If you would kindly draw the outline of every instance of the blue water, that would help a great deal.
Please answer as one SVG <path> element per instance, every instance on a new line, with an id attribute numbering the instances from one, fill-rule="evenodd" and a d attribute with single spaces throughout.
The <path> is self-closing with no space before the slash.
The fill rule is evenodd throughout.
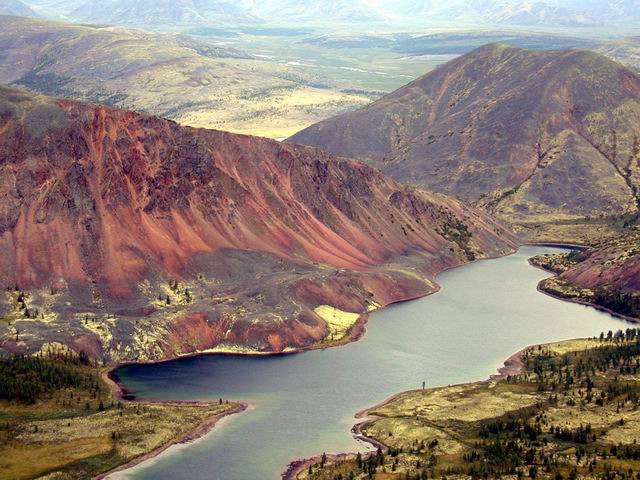
<path id="1" fill-rule="evenodd" d="M 296 355 L 272 357 L 201 356 L 155 365 L 127 366 L 118 372 L 126 388 L 142 399 L 202 400 L 224 398 L 249 401 L 253 407 L 247 412 L 227 418 L 208 435 L 192 444 L 172 448 L 160 456 L 126 472 L 115 474 L 110 478 L 153 479 L 261 480 L 278 478 L 290 461 L 322 453 L 365 450 L 370 446 L 356 441 L 350 433 L 355 413 L 401 391 L 420 387 L 424 380 L 430 387 L 484 379 L 494 373 L 511 354 L 531 344 L 596 335 L 602 331 L 625 328 L 625 323 L 595 309 L 553 299 L 536 291 L 536 285 L 549 274 L 528 265 L 527 259 L 535 254 L 559 251 L 542 247 L 525 247 L 513 256 L 479 262 L 443 273 L 437 279 L 443 290 L 435 295 L 384 309 L 372 315 L 365 338 L 348 346 Z"/>

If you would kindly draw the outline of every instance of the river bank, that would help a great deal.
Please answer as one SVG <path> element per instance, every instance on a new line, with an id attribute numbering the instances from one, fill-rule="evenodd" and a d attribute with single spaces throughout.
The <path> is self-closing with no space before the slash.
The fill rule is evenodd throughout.
<path id="1" fill-rule="evenodd" d="M 51 350 L 47 356 L 31 357 L 1 358 L 2 383 L 6 386 L 0 405 L 3 421 L 0 430 L 0 455 L 3 459 L 0 471 L 0 479 L 23 480 L 50 475 L 67 479 L 105 478 L 111 473 L 129 468 L 158 455 L 173 445 L 189 442 L 204 436 L 223 418 L 244 411 L 248 405 L 244 402 L 214 401 L 128 401 L 126 395 L 108 375 L 108 371 L 97 367 L 63 350 Z"/>
<path id="2" fill-rule="evenodd" d="M 597 335 L 602 331 L 620 328 L 618 321 L 592 309 L 583 309 L 567 302 L 559 302 L 537 292 L 536 284 L 548 275 L 528 265 L 528 257 L 555 250 L 542 247 L 524 247 L 518 254 L 486 262 L 477 262 L 438 276 L 439 294 L 381 309 L 370 314 L 370 326 L 362 340 L 339 348 L 313 351 L 298 355 L 256 357 L 248 356 L 211 355 L 197 356 L 164 365 L 139 365 L 119 369 L 122 384 L 133 393 L 146 399 L 241 398 L 260 406 L 201 441 L 197 446 L 159 457 L 126 474 L 136 480 L 166 480 L 179 477 L 187 469 L 194 480 L 209 478 L 213 467 L 218 478 L 279 478 L 293 458 L 306 459 L 318 453 L 366 452 L 366 445 L 355 441 L 349 431 L 354 413 L 397 392 L 421 386 L 424 380 L 431 385 L 459 384 L 488 378 L 512 356 L 514 345 L 531 345 L 583 336 Z M 360 433 L 371 438 L 371 427 L 365 426 Z M 373 435 L 386 445 L 388 439 Z"/>
<path id="3" fill-rule="evenodd" d="M 249 407 L 248 403 L 244 402 L 232 402 L 228 410 L 213 415 L 205 420 L 189 432 L 183 435 L 179 435 L 153 450 L 107 472 L 94 477 L 97 480 L 103 480 L 116 473 L 130 469 L 144 462 L 156 457 L 170 448 L 176 445 L 185 444 L 198 440 L 212 431 L 219 421 L 226 417 L 243 412 Z M 201 402 L 149 402 L 155 405 L 173 406 L 177 407 L 198 406 L 214 405 L 213 403 Z"/>
<path id="4" fill-rule="evenodd" d="M 561 295 L 548 288 L 545 288 L 544 283 L 550 279 L 545 279 L 538 284 L 537 288 L 538 292 L 546 295 L 558 300 L 565 301 L 593 308 L 599 311 L 610 314 L 612 316 L 631 323 L 640 323 L 640 319 L 638 318 L 622 314 L 611 309 L 588 300 L 577 296 Z M 539 263 L 534 262 L 533 259 L 529 259 L 529 264 L 534 267 L 553 275 L 551 278 L 558 278 L 560 273 Z"/>
<path id="5" fill-rule="evenodd" d="M 417 389 L 397 393 L 376 405 L 356 413 L 355 418 L 360 419 L 367 418 L 352 427 L 352 432 L 355 438 L 370 444 L 375 448 L 385 452 L 389 450 L 388 446 L 371 437 L 367 437 L 363 432 L 365 428 L 380 418 L 370 413 L 392 403 L 401 397 L 422 391 Z M 497 374 L 492 375 L 482 383 L 506 379 L 521 374 L 524 368 L 524 358 L 525 352 L 547 346 L 542 344 L 528 346 L 515 353 L 505 360 L 504 365 L 498 369 Z M 542 281 L 537 287 L 537 291 L 558 300 L 566 301 L 590 307 L 609 314 L 616 318 L 630 322 L 637 323 L 638 319 L 622 315 L 605 307 L 587 301 L 559 296 L 545 290 L 541 286 Z M 297 480 L 300 473 L 321 461 L 322 455 L 292 462 L 282 476 L 283 480 Z M 584 245 L 556 242 L 531 242 L 526 245 L 583 250 L 588 248 Z M 334 455 L 326 455 L 325 458 L 336 463 L 355 458 L 356 454 L 342 453 Z M 537 264 L 529 258 L 528 263 L 532 266 L 557 277 L 557 272 Z"/>
<path id="6" fill-rule="evenodd" d="M 196 357 L 214 356 L 249 357 L 276 357 L 294 355 L 320 350 L 325 350 L 348 345 L 362 339 L 366 336 L 367 326 L 371 313 L 383 310 L 389 307 L 425 298 L 440 293 L 442 286 L 435 282 L 431 286 L 431 290 L 425 293 L 401 297 L 388 303 L 380 304 L 377 308 L 360 314 L 345 337 L 336 341 L 320 342 L 302 348 L 288 348 L 280 352 L 269 352 L 238 348 L 228 349 L 212 349 L 189 353 L 174 357 L 157 360 L 140 362 L 121 362 L 109 366 L 106 373 L 109 383 L 115 383 L 115 390 L 128 394 L 117 379 L 117 370 L 125 367 L 139 365 L 158 365 Z M 516 254 L 520 249 L 516 249 L 502 255 L 488 256 L 445 268 L 436 273 L 435 278 L 444 273 L 460 268 L 482 262 L 508 257 Z M 562 248 L 572 248 L 568 246 Z"/>
<path id="7" fill-rule="evenodd" d="M 248 402 L 237 401 L 227 402 L 228 409 L 210 416 L 190 431 L 185 434 L 178 435 L 151 451 L 129 461 L 105 473 L 96 476 L 94 480 L 103 480 L 115 473 L 133 468 L 141 463 L 156 457 L 173 446 L 192 442 L 206 435 L 224 418 L 245 411 L 249 406 Z M 196 401 L 147 401 L 139 402 L 119 384 L 117 375 L 113 369 L 104 369 L 101 373 L 101 378 L 109 387 L 113 398 L 122 401 L 142 405 L 155 405 L 171 407 L 182 407 L 199 406 L 203 407 L 221 405 L 221 403 Z"/>
<path id="8" fill-rule="evenodd" d="M 362 478 L 379 472 L 396 473 L 391 478 L 438 478 L 442 475 L 474 476 L 480 467 L 491 478 L 511 474 L 541 478 L 556 478 L 605 471 L 631 472 L 640 469 L 640 460 L 631 453 L 615 453 L 634 451 L 640 428 L 636 404 L 627 399 L 631 392 L 640 391 L 640 383 L 634 375 L 638 369 L 636 362 L 640 355 L 640 329 L 629 329 L 610 339 L 587 338 L 530 346 L 504 362 L 510 375 L 492 377 L 484 381 L 401 393 L 361 413 L 369 418 L 358 430 L 384 448 L 366 455 L 343 454 L 320 457 L 292 463 L 282 478 L 286 480 L 325 480 L 335 478 Z M 575 382 L 564 384 L 562 378 L 569 372 L 576 376 Z M 614 389 L 620 380 L 624 380 L 624 391 Z M 583 454 L 577 457 L 573 453 L 573 446 Z M 581 456 L 597 461 L 583 462 Z M 537 473 L 530 475 L 532 467 Z"/>
<path id="9" fill-rule="evenodd" d="M 362 431 L 380 418 L 371 413 L 390 404 L 404 396 L 424 392 L 426 389 L 415 389 L 394 394 L 376 405 L 355 413 L 355 419 L 363 419 L 352 427 L 351 431 L 355 438 L 369 444 L 374 448 L 384 453 L 389 452 L 389 446 L 367 435 Z M 492 375 L 487 379 L 479 382 L 472 382 L 478 384 L 492 382 L 520 374 L 524 368 L 524 359 L 525 352 L 535 349 L 539 345 L 532 345 L 513 354 L 505 360 L 503 366 L 499 368 L 496 374 Z M 321 462 L 322 454 L 313 457 L 294 461 L 289 464 L 282 475 L 282 480 L 298 480 L 298 475 Z M 325 455 L 325 460 L 333 462 L 342 462 L 355 459 L 358 455 L 354 453 L 341 453 Z M 461 384 L 444 388 L 463 387 L 471 384 Z M 376 455 L 376 451 L 363 456 L 365 457 Z"/>

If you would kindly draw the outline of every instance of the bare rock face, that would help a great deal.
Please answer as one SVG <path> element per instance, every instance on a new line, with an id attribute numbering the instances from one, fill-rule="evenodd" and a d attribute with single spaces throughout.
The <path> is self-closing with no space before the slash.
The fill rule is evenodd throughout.
<path id="1" fill-rule="evenodd" d="M 631 317 L 640 318 L 640 230 L 632 229 L 625 234 L 588 249 L 571 253 L 539 256 L 532 259 L 532 263 L 554 272 L 557 276 L 543 281 L 540 286 L 544 291 L 565 298 L 589 302 L 606 308 L 620 314 Z"/>
<path id="2" fill-rule="evenodd" d="M 321 147 L 334 154 L 362 159 L 399 181 L 420 184 L 430 189 L 459 197 L 515 223 L 556 222 L 588 217 L 637 216 L 640 203 L 640 76 L 599 54 L 581 51 L 530 51 L 499 45 L 488 45 L 454 60 L 365 108 L 321 122 L 293 136 L 290 141 Z"/>
<path id="3" fill-rule="evenodd" d="M 583 288 L 594 289 L 610 287 L 640 295 L 640 231 L 636 230 L 624 236 L 606 242 L 581 254 L 578 258 L 576 264 L 561 275 L 562 278 Z"/>
<path id="4" fill-rule="evenodd" d="M 13 351 L 33 351 L 48 342 L 63 342 L 111 361 L 162 359 L 209 349 L 278 352 L 342 339 L 347 334 L 315 311 L 326 304 L 342 312 L 363 314 L 379 305 L 430 293 L 436 288 L 433 277 L 440 270 L 483 256 L 505 254 L 517 243 L 512 235 L 489 217 L 450 198 L 405 187 L 358 161 L 337 158 L 317 149 L 227 133 L 187 128 L 152 116 L 28 94 L 14 89 L 0 88 L 0 282 L 6 290 L 2 300 L 0 330 L 3 348 Z"/>

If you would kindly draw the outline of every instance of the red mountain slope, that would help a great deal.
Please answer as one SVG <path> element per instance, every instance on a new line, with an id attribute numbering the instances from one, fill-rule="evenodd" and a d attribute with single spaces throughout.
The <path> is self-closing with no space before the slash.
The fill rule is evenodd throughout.
<path id="1" fill-rule="evenodd" d="M 640 230 L 634 229 L 623 235 L 608 240 L 596 246 L 580 252 L 552 255 L 544 255 L 532 259 L 532 263 L 552 271 L 559 275 L 541 283 L 542 289 L 556 296 L 593 303 L 627 316 L 640 318 Z"/>
<path id="2" fill-rule="evenodd" d="M 156 117 L 23 93 L 3 87 L 0 91 L 0 231 L 0 280 L 7 288 L 0 331 L 6 350 L 33 350 L 46 342 L 61 341 L 113 360 L 158 359 L 216 347 L 271 351 L 310 346 L 333 334 L 333 341 L 341 334 L 313 311 L 320 305 L 330 305 L 349 312 L 364 313 L 372 306 L 432 292 L 434 273 L 472 258 L 505 253 L 515 246 L 514 238 L 488 217 L 453 200 L 402 186 L 358 161 L 335 158 L 317 149 L 227 133 L 186 128 Z"/>

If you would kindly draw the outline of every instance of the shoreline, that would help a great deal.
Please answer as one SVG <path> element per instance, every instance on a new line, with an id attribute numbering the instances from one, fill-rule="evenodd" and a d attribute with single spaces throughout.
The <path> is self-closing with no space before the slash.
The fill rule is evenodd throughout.
<path id="1" fill-rule="evenodd" d="M 362 433 L 362 429 L 378 418 L 370 413 L 404 395 L 422 391 L 422 389 L 414 389 L 397 393 L 373 406 L 356 413 L 354 418 L 363 420 L 352 427 L 351 431 L 357 439 L 367 442 L 375 448 L 380 448 L 384 451 L 388 450 L 388 447 L 376 440 L 368 437 Z M 510 376 L 517 375 L 522 372 L 524 367 L 523 356 L 528 350 L 549 344 L 536 344 L 527 346 L 508 357 L 497 371 L 486 379 L 475 382 L 468 382 L 464 384 L 483 383 L 504 379 Z M 542 280 L 536 287 L 537 291 L 557 300 L 570 302 L 583 305 L 607 313 L 616 318 L 633 323 L 640 323 L 640 319 L 623 315 L 604 307 L 583 300 L 561 297 L 545 291 L 541 287 Z M 297 475 L 304 470 L 320 461 L 321 455 L 307 459 L 293 461 L 288 465 L 286 470 L 282 475 L 282 480 L 296 480 Z M 559 248 L 584 249 L 588 247 L 564 243 L 555 243 L 545 242 L 543 243 L 526 243 L 522 246 L 543 246 Z M 327 455 L 327 459 L 336 460 L 348 459 L 356 455 L 352 453 L 341 453 L 336 455 Z M 549 278 L 558 277 L 556 273 L 541 266 L 533 264 L 529 258 L 528 265 L 550 274 Z"/>
<path id="2" fill-rule="evenodd" d="M 524 245 L 533 246 L 545 247 L 571 249 L 586 250 L 590 247 L 584 244 L 570 243 L 559 241 L 542 241 L 538 242 L 534 241 L 524 243 Z"/>
<path id="3" fill-rule="evenodd" d="M 185 434 L 174 438 L 156 448 L 106 472 L 93 477 L 94 480 L 106 480 L 110 475 L 130 469 L 142 463 L 157 457 L 173 446 L 190 443 L 203 437 L 212 431 L 219 421 L 227 417 L 243 412 L 249 408 L 249 403 L 242 401 L 230 401 L 228 405 L 234 405 L 230 409 L 213 415 Z M 219 402 L 193 401 L 166 401 L 162 400 L 154 401 L 137 400 L 126 391 L 118 382 L 113 369 L 102 369 L 100 376 L 110 388 L 113 398 L 117 400 L 142 405 L 189 406 L 210 406 L 219 405 Z"/>
<path id="4" fill-rule="evenodd" d="M 236 356 L 263 357 L 296 355 L 317 350 L 323 350 L 341 347 L 360 340 L 366 336 L 368 321 L 371 313 L 387 308 L 391 306 L 425 298 L 440 292 L 442 287 L 436 282 L 432 290 L 427 293 L 407 296 L 388 303 L 373 311 L 365 312 L 361 314 L 351 328 L 349 334 L 342 339 L 335 342 L 324 344 L 318 343 L 311 345 L 278 352 L 242 351 L 200 351 L 164 359 L 149 361 L 129 361 L 116 363 L 107 367 L 108 382 L 115 384 L 119 392 L 125 392 L 124 396 L 129 394 L 121 385 L 115 371 L 123 367 L 141 365 L 156 365 L 201 356 Z M 494 260 L 511 256 L 517 253 L 523 246 L 544 246 L 530 243 L 522 243 L 511 251 L 500 255 L 492 255 L 457 265 L 444 268 L 434 276 L 434 282 L 442 274 L 451 270 L 490 260 Z"/>
<path id="5" fill-rule="evenodd" d="M 537 291 L 550 297 L 555 299 L 569 302 L 592 308 L 602 312 L 607 313 L 612 316 L 621 320 L 631 323 L 636 324 L 640 323 L 640 318 L 632 317 L 622 314 L 603 306 L 578 298 L 564 297 L 554 294 L 543 289 L 538 284 Z"/>
<path id="6" fill-rule="evenodd" d="M 116 372 L 120 368 L 132 365 L 140 365 L 161 364 L 198 356 L 232 355 L 237 356 L 272 356 L 295 355 L 311 351 L 341 347 L 360 340 L 366 335 L 368 321 L 372 312 L 365 312 L 358 318 L 345 338 L 330 344 L 316 344 L 306 347 L 280 352 L 223 352 L 195 352 L 177 357 L 147 362 L 124 362 L 106 368 L 102 374 L 103 378 L 111 388 L 115 397 L 124 401 L 138 401 L 145 404 L 145 399 L 138 400 L 135 395 L 131 395 L 122 385 Z M 561 248 L 577 248 L 573 245 L 556 243 L 550 244 L 523 243 L 506 254 L 489 256 L 461 264 L 448 267 L 438 272 L 434 279 L 447 271 L 485 261 L 509 257 L 519 252 L 522 247 L 529 246 L 545 246 Z M 107 473 L 111 475 L 117 471 L 126 470 L 157 456 L 172 445 L 188 442 L 202 436 L 210 431 L 220 418 L 217 418 L 207 430 L 194 438 L 179 439 L 114 470 Z M 515 369 L 522 368 L 521 355 L 530 347 L 526 347 L 508 358 L 495 374 L 481 381 L 487 381 L 511 374 L 515 374 Z M 283 480 L 293 480 L 298 473 L 313 463 L 319 462 L 320 456 L 290 462 L 282 476 Z M 353 426 L 351 430 L 356 438 L 386 452 L 387 448 L 384 444 L 363 435 L 362 428 L 372 420 L 368 419 Z M 441 291 L 441 286 L 436 282 L 432 291 L 425 294 L 414 295 L 399 299 L 382 306 L 378 310 L 399 304 L 431 296 Z M 243 402 L 233 402 L 243 407 L 225 413 L 222 417 L 243 411 L 249 406 Z M 349 453 L 340 453 L 326 456 L 331 459 L 346 458 L 355 454 Z M 197 404 L 202 402 L 157 402 L 149 401 L 148 403 L 181 404 Z M 371 407 L 356 414 L 356 418 L 363 418 L 367 411 L 371 410 L 376 407 Z M 386 403 L 397 396 L 408 392 L 400 392 L 380 404 Z M 97 478 L 101 480 L 106 478 L 106 474 Z"/>
<path id="7" fill-rule="evenodd" d="M 569 302 L 593 308 L 597 310 L 608 314 L 616 318 L 632 323 L 636 324 L 640 323 L 640 318 L 633 317 L 625 315 L 605 307 L 581 298 L 565 297 L 555 294 L 542 288 L 542 281 L 538 283 L 536 288 L 538 292 L 558 300 Z M 533 264 L 529 258 L 529 264 L 533 267 L 545 272 L 551 274 L 549 278 L 556 278 L 561 275 L 542 266 Z"/>
<path id="8" fill-rule="evenodd" d="M 199 425 L 194 429 L 184 435 L 171 440 L 151 451 L 133 459 L 124 464 L 92 478 L 95 480 L 106 480 L 110 475 L 130 469 L 147 461 L 157 457 L 164 452 L 173 446 L 178 445 L 187 444 L 199 439 L 211 432 L 221 419 L 245 411 L 249 405 L 245 402 L 232 402 L 234 407 L 226 411 L 213 415 Z M 159 401 L 155 402 L 136 402 L 140 404 L 156 404 L 174 406 L 197 405 L 218 405 L 214 402 L 188 402 L 166 401 Z"/>
<path id="9" fill-rule="evenodd" d="M 361 430 L 379 418 L 371 414 L 371 412 L 391 402 L 404 395 L 423 391 L 423 389 L 414 389 L 400 392 L 392 395 L 386 399 L 373 406 L 357 412 L 354 417 L 362 420 L 354 425 L 351 430 L 355 438 L 371 445 L 376 449 L 380 448 L 384 454 L 388 451 L 388 447 L 377 440 L 366 436 Z M 548 344 L 538 344 L 525 347 L 509 356 L 504 362 L 502 367 L 498 368 L 497 372 L 482 380 L 467 382 L 459 385 L 479 384 L 503 379 L 521 373 L 524 367 L 523 356 L 528 350 Z M 291 461 L 281 476 L 282 480 L 296 480 L 298 474 L 310 466 L 318 463 L 321 459 L 322 455 L 317 455 L 310 458 Z M 353 458 L 358 454 L 355 453 L 340 453 L 331 455 L 327 454 L 327 459 L 334 461 L 338 461 Z M 431 390 L 444 387 L 434 387 L 424 390 Z M 365 453 L 363 457 L 374 454 L 372 453 Z M 450 385 L 446 387 L 458 386 L 456 385 Z"/>

